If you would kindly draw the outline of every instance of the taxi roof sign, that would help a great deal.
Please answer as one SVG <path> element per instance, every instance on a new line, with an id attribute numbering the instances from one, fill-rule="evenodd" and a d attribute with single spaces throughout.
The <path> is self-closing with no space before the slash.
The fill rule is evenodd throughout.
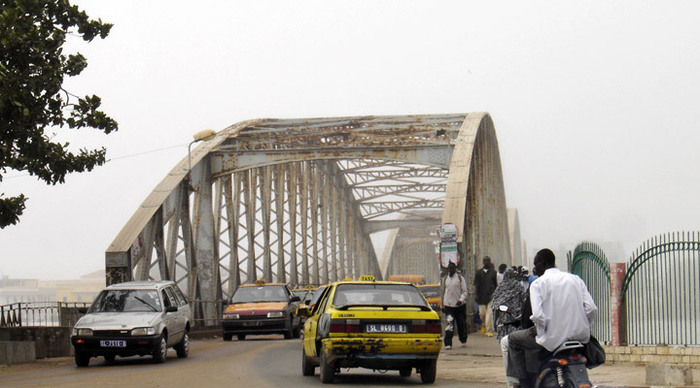
<path id="1" fill-rule="evenodd" d="M 359 277 L 360 282 L 361 281 L 372 281 L 372 282 L 376 281 L 376 278 L 374 276 L 370 275 L 363 275 Z"/>
<path id="2" fill-rule="evenodd" d="M 264 280 L 260 279 L 261 280 L 256 280 L 254 284 L 259 286 L 264 285 L 266 284 Z"/>

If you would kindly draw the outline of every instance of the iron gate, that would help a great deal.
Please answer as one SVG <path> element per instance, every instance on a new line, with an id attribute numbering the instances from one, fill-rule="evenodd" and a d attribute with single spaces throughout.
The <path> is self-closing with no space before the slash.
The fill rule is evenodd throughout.
<path id="1" fill-rule="evenodd" d="M 593 335 L 601 342 L 609 343 L 611 339 L 610 296 L 610 264 L 602 249 L 596 244 L 592 242 L 582 242 L 576 246 L 573 252 L 569 251 L 567 255 L 569 272 L 577 275 L 582 278 L 598 308 L 597 314 L 591 329 Z"/>
<path id="2" fill-rule="evenodd" d="M 628 344 L 643 345 L 700 345 L 700 265 L 699 261 L 700 251 L 700 232 L 677 232 L 657 236 L 648 240 L 639 247 L 632 256 L 623 282 L 621 296 L 622 300 L 623 336 Z"/>

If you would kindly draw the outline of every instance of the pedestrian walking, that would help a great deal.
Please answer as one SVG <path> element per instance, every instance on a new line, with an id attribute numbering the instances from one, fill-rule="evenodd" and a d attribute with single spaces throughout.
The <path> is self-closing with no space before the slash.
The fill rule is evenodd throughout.
<path id="1" fill-rule="evenodd" d="M 497 286 L 497 279 L 496 272 L 489 256 L 484 256 L 483 261 L 483 268 L 476 272 L 474 280 L 474 284 L 476 297 L 475 298 L 476 302 L 479 306 L 479 313 L 482 324 L 481 332 L 489 336 L 493 336 L 493 323 L 492 306 L 491 302 L 493 294 Z"/>
<path id="2" fill-rule="evenodd" d="M 505 272 L 508 267 L 507 265 L 503 263 L 504 264 L 500 264 L 498 268 L 497 279 L 497 283 L 500 284 L 500 283 L 503 279 L 504 275 Z"/>
<path id="3" fill-rule="evenodd" d="M 459 341 L 463 344 L 467 344 L 466 309 L 467 288 L 465 278 L 456 271 L 456 266 L 454 262 L 450 262 L 448 266 L 448 273 L 442 280 L 441 305 L 443 306 L 443 310 L 446 322 L 444 340 L 445 349 L 448 350 L 452 348 L 452 341 L 456 325 Z"/>

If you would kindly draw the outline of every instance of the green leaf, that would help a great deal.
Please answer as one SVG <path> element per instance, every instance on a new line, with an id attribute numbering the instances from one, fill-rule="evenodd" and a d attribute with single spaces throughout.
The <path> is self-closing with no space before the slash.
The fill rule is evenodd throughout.
<path id="1" fill-rule="evenodd" d="M 117 122 L 99 109 L 102 100 L 96 96 L 79 98 L 62 88 L 65 77 L 78 75 L 87 67 L 88 61 L 82 54 L 63 55 L 63 49 L 67 37 L 77 35 L 87 41 L 107 37 L 112 25 L 98 20 L 93 20 L 76 6 L 70 4 L 69 0 L 0 0 L 0 83 L 0 144 L 4 147 L 0 157 L 0 172 L 10 169 L 27 172 L 49 184 L 62 183 L 68 173 L 89 171 L 105 162 L 105 150 L 82 150 L 77 155 L 69 152 L 66 144 L 53 143 L 46 134 L 51 127 L 90 128 L 107 133 L 118 130 Z M 24 208 L 25 198 L 21 196 L 10 198 L 0 198 L 0 228 L 17 223 Z"/>

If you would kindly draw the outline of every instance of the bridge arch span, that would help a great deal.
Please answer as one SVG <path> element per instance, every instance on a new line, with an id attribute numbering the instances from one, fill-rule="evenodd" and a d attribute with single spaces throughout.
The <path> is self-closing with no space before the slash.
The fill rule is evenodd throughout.
<path id="1" fill-rule="evenodd" d="M 458 247 L 466 261 L 467 273 L 472 277 L 475 270 L 481 266 L 481 257 L 490 256 L 494 263 L 512 263 L 509 247 L 509 235 L 505 195 L 498 143 L 492 118 L 486 113 L 469 114 L 463 124 L 456 141 L 454 154 L 450 166 L 450 177 L 447 188 L 445 206 L 442 216 L 442 223 L 454 223 L 458 230 Z"/>
<path id="2" fill-rule="evenodd" d="M 409 225 L 438 225 L 442 222 L 454 222 L 460 230 L 460 250 L 466 255 L 466 269 L 476 268 L 476 257 L 484 252 L 496 260 L 509 258 L 507 220 L 498 147 L 491 117 L 486 113 L 464 114 L 253 120 L 241 122 L 219 131 L 211 140 L 199 144 L 162 180 L 130 219 L 106 251 L 107 283 L 136 279 L 173 279 L 197 302 L 196 313 L 207 325 L 218 318 L 221 301 L 228 299 L 239 285 L 261 279 L 298 285 L 323 283 L 369 273 L 381 278 L 380 262 L 369 238 L 373 232 Z M 423 258 L 427 265 L 437 265 L 437 257 Z"/>

